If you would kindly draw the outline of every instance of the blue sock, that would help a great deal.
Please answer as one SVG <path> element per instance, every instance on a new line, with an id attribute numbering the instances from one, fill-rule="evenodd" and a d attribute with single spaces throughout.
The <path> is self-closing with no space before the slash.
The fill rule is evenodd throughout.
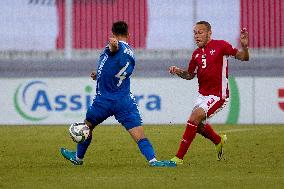
<path id="1" fill-rule="evenodd" d="M 77 145 L 77 152 L 76 154 L 78 158 L 83 159 L 86 152 L 88 148 L 88 147 L 90 144 L 92 140 L 92 135 L 88 138 L 84 141 L 85 142 L 79 143 Z"/>
<path id="2" fill-rule="evenodd" d="M 155 158 L 155 153 L 153 148 L 150 142 L 147 138 L 144 138 L 140 140 L 137 143 L 139 148 L 141 152 L 149 162 L 151 160 L 154 158 Z"/>

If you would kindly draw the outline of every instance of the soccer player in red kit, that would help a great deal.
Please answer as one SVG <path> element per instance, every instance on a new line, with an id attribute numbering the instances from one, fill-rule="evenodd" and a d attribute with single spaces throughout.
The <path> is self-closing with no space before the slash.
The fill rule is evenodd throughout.
<path id="1" fill-rule="evenodd" d="M 242 48 L 240 50 L 233 48 L 231 44 L 223 40 L 217 40 L 211 39 L 212 32 L 210 23 L 203 21 L 196 22 L 194 29 L 194 38 L 198 48 L 193 53 L 187 70 L 182 69 L 175 66 L 170 66 L 169 71 L 172 74 L 181 77 L 182 79 L 191 80 L 197 75 L 199 87 L 199 96 L 198 96 L 192 112 L 189 118 L 177 153 L 175 157 L 170 159 L 178 164 L 183 164 L 183 159 L 190 145 L 197 133 L 201 134 L 204 137 L 211 140 L 215 145 L 217 156 L 217 160 L 221 160 L 223 157 L 223 147 L 227 139 L 226 135 L 220 135 L 215 132 L 207 121 L 207 119 L 211 117 L 223 108 L 228 100 L 229 96 L 228 79 L 228 62 L 226 57 L 232 56 L 241 61 L 249 61 L 248 42 L 248 33 L 245 28 L 241 30 L 240 37 L 240 43 Z"/>

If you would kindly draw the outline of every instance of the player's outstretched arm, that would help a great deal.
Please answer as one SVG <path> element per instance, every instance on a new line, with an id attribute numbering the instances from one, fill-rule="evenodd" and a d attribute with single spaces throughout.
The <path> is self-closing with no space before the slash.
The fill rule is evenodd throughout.
<path id="1" fill-rule="evenodd" d="M 238 51 L 235 57 L 236 57 L 236 59 L 243 61 L 247 61 L 249 60 L 249 56 L 248 43 L 249 42 L 247 29 L 245 28 L 244 27 L 241 31 L 240 38 L 240 44 L 241 42 L 242 49 Z"/>
<path id="2" fill-rule="evenodd" d="M 184 70 L 175 66 L 170 66 L 169 69 L 169 73 L 174 74 L 172 75 L 176 75 L 182 78 L 183 79 L 190 80 L 194 78 L 194 75 L 189 73 L 187 70 Z"/>
<path id="3" fill-rule="evenodd" d="M 92 71 L 90 75 L 90 77 L 94 80 L 96 80 L 96 71 Z"/>
<path id="4" fill-rule="evenodd" d="M 113 53 L 118 51 L 118 40 L 116 38 L 112 37 L 110 38 L 109 39 L 109 48 L 112 53 L 113 51 Z"/>

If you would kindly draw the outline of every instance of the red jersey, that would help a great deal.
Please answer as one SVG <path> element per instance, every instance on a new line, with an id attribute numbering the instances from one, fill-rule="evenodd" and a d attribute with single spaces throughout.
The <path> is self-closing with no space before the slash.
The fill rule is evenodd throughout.
<path id="1" fill-rule="evenodd" d="M 199 93 L 205 96 L 214 95 L 224 99 L 229 97 L 228 80 L 228 65 L 227 56 L 235 56 L 238 51 L 238 49 L 232 47 L 232 45 L 227 42 L 223 40 L 212 40 L 203 48 L 198 48 L 193 52 L 192 57 L 189 63 L 188 72 L 192 74 L 197 74 L 198 81 L 199 85 Z"/>

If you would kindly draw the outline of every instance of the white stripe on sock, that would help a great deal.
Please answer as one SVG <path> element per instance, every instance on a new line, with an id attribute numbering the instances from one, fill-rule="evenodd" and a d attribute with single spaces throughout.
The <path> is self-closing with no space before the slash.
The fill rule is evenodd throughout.
<path id="1" fill-rule="evenodd" d="M 157 159 L 155 158 L 152 159 L 148 162 L 151 163 L 157 161 Z"/>

